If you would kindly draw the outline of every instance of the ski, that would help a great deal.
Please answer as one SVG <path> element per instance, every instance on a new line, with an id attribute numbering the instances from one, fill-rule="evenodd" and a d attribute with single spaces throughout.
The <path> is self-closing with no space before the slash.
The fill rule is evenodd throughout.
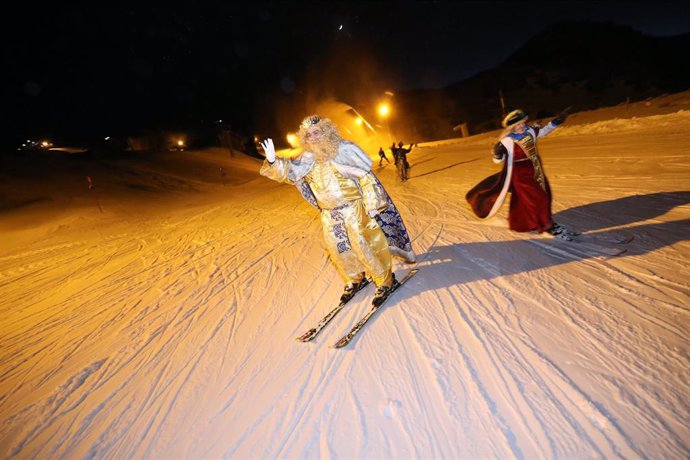
<path id="1" fill-rule="evenodd" d="M 364 326 L 367 322 L 388 300 L 392 295 L 419 271 L 419 269 L 411 269 L 406 275 L 390 293 L 385 299 L 381 305 L 377 306 L 372 306 L 365 316 L 344 336 L 335 343 L 331 348 L 341 348 L 347 345 Z"/>
<path id="2" fill-rule="evenodd" d="M 549 240 L 544 239 L 532 240 L 527 240 L 533 243 L 544 246 L 555 250 L 562 249 L 569 253 L 568 249 L 591 256 L 605 255 L 608 256 L 617 256 L 627 251 L 627 248 L 620 246 L 614 247 L 610 247 L 588 241 L 573 239 L 570 241 L 554 238 Z"/>
<path id="3" fill-rule="evenodd" d="M 297 341 L 304 342 L 308 342 L 314 339 L 319 332 L 335 317 L 354 296 L 353 297 L 344 302 L 339 303 L 336 307 L 320 320 L 318 324 L 299 337 L 296 338 Z M 370 280 L 367 278 L 363 284 L 359 288 L 355 293 L 355 294 L 360 291 L 370 283 Z"/>
<path id="4" fill-rule="evenodd" d="M 614 244 L 627 244 L 633 240 L 633 236 L 629 235 L 615 235 L 591 234 L 584 233 L 573 236 L 573 239 L 579 242 L 586 242 L 590 241 L 595 242 L 600 242 Z"/>
<path id="5" fill-rule="evenodd" d="M 583 250 L 583 252 L 592 253 L 596 253 L 602 255 L 616 256 L 626 252 L 627 249 L 624 247 L 609 247 L 587 241 L 574 239 L 571 241 L 556 240 L 560 243 L 564 243 L 567 245 L 572 245 L 576 250 L 579 249 Z"/>

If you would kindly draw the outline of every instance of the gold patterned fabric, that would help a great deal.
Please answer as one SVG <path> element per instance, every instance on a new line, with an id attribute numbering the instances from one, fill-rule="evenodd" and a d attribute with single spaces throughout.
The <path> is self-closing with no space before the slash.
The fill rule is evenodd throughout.
<path id="1" fill-rule="evenodd" d="M 391 205 L 386 198 L 387 195 L 381 184 L 371 172 L 370 172 L 358 180 L 359 186 L 364 201 L 364 205 L 367 211 L 372 212 L 381 213 L 388 209 Z"/>
<path id="2" fill-rule="evenodd" d="M 315 163 L 313 167 L 304 179 L 309 183 L 316 198 L 319 208 L 324 209 L 331 209 L 339 207 L 353 201 L 361 198 L 360 192 L 354 180 L 346 178 L 332 167 L 330 162 L 325 163 Z"/>
<path id="3" fill-rule="evenodd" d="M 373 185 L 370 180 L 360 184 L 367 175 L 358 181 L 343 176 L 329 163 L 316 163 L 304 179 L 310 186 L 320 208 L 325 242 L 330 256 L 342 278 L 347 282 L 360 282 L 361 272 L 366 272 L 377 286 L 392 284 L 392 261 L 387 239 L 376 221 L 367 214 L 360 188 L 363 184 L 365 188 L 371 189 Z M 372 189 L 367 193 L 375 193 Z"/>
<path id="4" fill-rule="evenodd" d="M 358 199 L 335 209 L 322 209 L 321 218 L 325 243 L 331 259 L 342 278 L 347 282 L 353 282 L 360 281 L 363 272 L 370 276 L 377 286 L 390 286 L 392 282 L 392 260 L 386 237 L 377 222 L 366 213 L 362 200 Z"/>
<path id="5" fill-rule="evenodd" d="M 531 135 L 527 135 L 522 138 L 515 141 L 522 149 L 529 160 L 532 161 L 535 173 L 534 172 L 534 177 L 544 192 L 546 189 L 546 182 L 534 139 Z"/>

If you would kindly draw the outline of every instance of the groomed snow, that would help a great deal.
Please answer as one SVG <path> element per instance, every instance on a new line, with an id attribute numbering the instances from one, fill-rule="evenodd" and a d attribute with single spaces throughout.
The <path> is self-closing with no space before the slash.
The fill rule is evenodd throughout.
<path id="1" fill-rule="evenodd" d="M 324 252 L 318 215 L 293 189 L 258 176 L 259 161 L 218 149 L 114 159 L 49 156 L 25 161 L 13 154 L 10 169 L 0 173 L 0 249 L 0 454 L 5 458 L 206 458 L 269 459 L 277 458 L 392 459 L 421 458 L 627 458 L 682 459 L 690 458 L 690 112 L 686 108 L 630 118 L 623 107 L 605 110 L 608 118 L 586 122 L 586 114 L 577 114 L 539 145 L 552 187 L 557 221 L 588 233 L 635 236 L 624 254 L 610 258 L 542 236 L 511 233 L 506 227 L 506 207 L 494 220 L 478 221 L 463 200 L 468 188 L 496 170 L 488 153 L 494 134 L 421 144 L 410 153 L 410 181 L 397 182 L 392 165 L 375 170 L 403 215 L 418 255 L 417 265 L 395 265 L 399 275 L 416 266 L 422 270 L 374 317 L 360 336 L 342 350 L 328 348 L 366 312 L 374 286 L 369 286 L 309 345 L 294 341 L 336 304 L 343 286 Z M 96 187 L 88 191 L 86 175 Z"/>

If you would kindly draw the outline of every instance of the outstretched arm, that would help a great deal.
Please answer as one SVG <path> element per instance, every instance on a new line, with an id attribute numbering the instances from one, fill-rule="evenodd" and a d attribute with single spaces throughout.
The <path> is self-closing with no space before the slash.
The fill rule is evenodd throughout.
<path id="1" fill-rule="evenodd" d="M 569 106 L 563 110 L 552 119 L 551 122 L 552 123 L 557 126 L 563 123 L 567 118 L 571 112 L 573 106 Z"/>
<path id="2" fill-rule="evenodd" d="M 565 122 L 570 113 L 572 106 L 570 106 L 565 109 L 559 113 L 545 126 L 538 131 L 537 137 L 543 137 L 547 135 L 556 128 Z"/>

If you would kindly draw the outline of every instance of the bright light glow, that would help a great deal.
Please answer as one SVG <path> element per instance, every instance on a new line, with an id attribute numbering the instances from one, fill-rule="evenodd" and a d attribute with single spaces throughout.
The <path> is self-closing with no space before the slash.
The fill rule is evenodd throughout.
<path id="1" fill-rule="evenodd" d="M 286 137 L 287 140 L 290 145 L 294 148 L 296 148 L 299 144 L 298 138 L 295 134 L 291 133 L 288 133 Z"/>
<path id="2" fill-rule="evenodd" d="M 390 114 L 390 106 L 386 103 L 381 103 L 378 108 L 378 112 L 380 116 L 385 118 L 386 117 Z"/>
<path id="3" fill-rule="evenodd" d="M 340 25 L 338 30 L 342 30 L 343 29 L 343 25 L 342 24 Z"/>
<path id="4" fill-rule="evenodd" d="M 178 140 L 177 143 L 178 146 L 183 147 L 185 144 L 186 143 L 182 140 Z"/>
<path id="5" fill-rule="evenodd" d="M 110 136 L 107 136 L 104 138 L 106 141 L 110 139 Z"/>
<path id="6" fill-rule="evenodd" d="M 357 117 L 359 118 L 356 118 L 355 122 L 357 125 L 361 125 L 363 122 L 362 118 L 361 117 Z"/>
<path id="7" fill-rule="evenodd" d="M 385 94 L 392 97 L 394 96 L 394 93 L 390 91 L 386 91 Z"/>

